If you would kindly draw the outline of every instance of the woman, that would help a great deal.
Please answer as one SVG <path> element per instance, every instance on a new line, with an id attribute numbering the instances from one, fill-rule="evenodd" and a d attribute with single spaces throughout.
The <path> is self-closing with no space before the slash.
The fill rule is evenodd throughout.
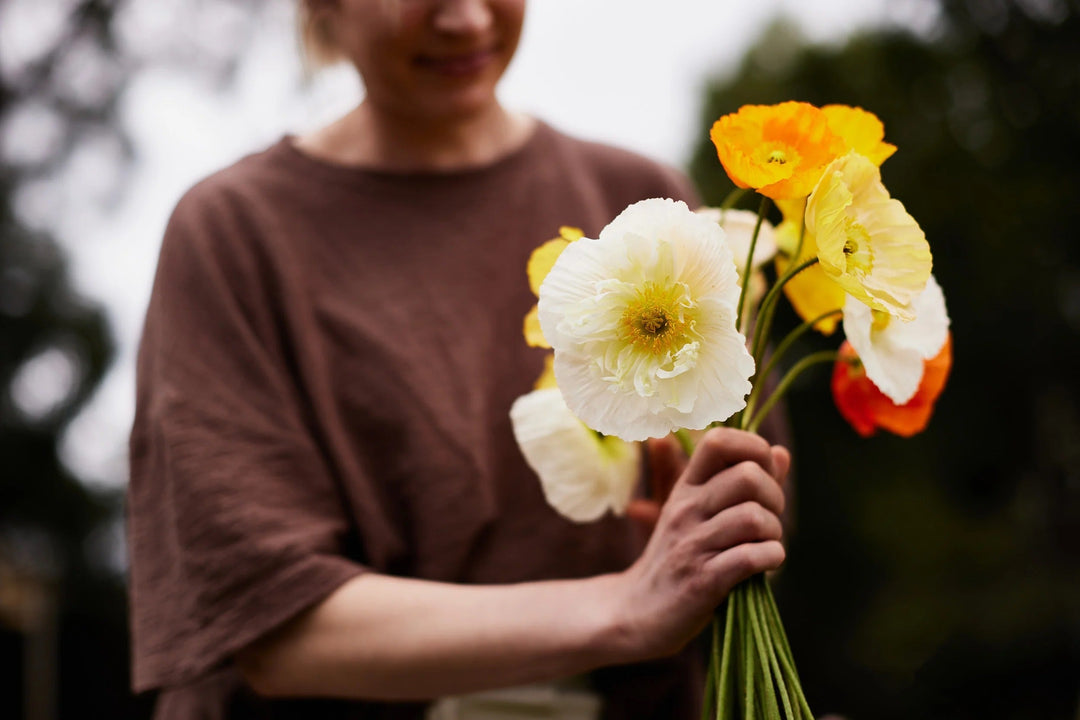
<path id="1" fill-rule="evenodd" d="M 508 112 L 495 99 L 495 85 L 515 52 L 525 0 L 310 0 L 304 7 L 309 31 L 357 68 L 367 95 L 354 112 L 309 136 L 285 139 L 198 184 L 181 200 L 167 228 L 140 351 L 136 417 L 131 440 L 130 528 L 135 689 L 160 689 L 156 717 L 421 717 L 428 699 L 589 674 L 588 692 L 602 698 L 605 717 L 679 717 L 693 710 L 700 681 L 693 652 L 679 654 L 737 581 L 781 564 L 782 481 L 789 463 L 786 451 L 748 434 L 713 430 L 677 480 L 645 548 L 628 520 L 615 518 L 574 526 L 549 509 L 512 439 L 507 410 L 539 375 L 543 356 L 520 340 L 521 319 L 532 302 L 523 272 L 529 251 L 567 223 L 594 234 L 627 204 L 654 195 L 694 199 L 680 176 L 632 154 L 567 138 L 545 124 Z M 671 445 L 657 444 L 655 466 L 677 467 Z"/>

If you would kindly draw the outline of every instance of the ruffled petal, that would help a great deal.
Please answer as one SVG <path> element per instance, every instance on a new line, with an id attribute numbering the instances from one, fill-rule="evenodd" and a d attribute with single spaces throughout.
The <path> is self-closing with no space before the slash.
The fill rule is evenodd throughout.
<path id="1" fill-rule="evenodd" d="M 872 309 L 850 295 L 844 308 L 844 329 L 848 339 L 862 361 L 867 377 L 888 397 L 899 406 L 907 403 L 916 392 L 922 379 L 924 361 L 933 357 L 938 353 L 948 337 L 949 319 L 940 287 L 931 275 L 924 291 L 913 300 L 910 309 L 915 318 L 908 321 Z"/>
<path id="2" fill-rule="evenodd" d="M 931 270 L 932 259 L 929 246 L 921 229 L 899 201 L 891 198 L 881 181 L 877 167 L 862 155 L 852 152 L 831 164 L 808 199 L 805 216 L 807 233 L 814 233 L 821 268 L 847 292 L 872 307 L 906 319 L 914 317 L 908 305 L 924 289 Z"/>
<path id="3" fill-rule="evenodd" d="M 538 475 L 546 500 L 559 513 L 576 522 L 589 522 L 597 519 L 610 510 L 617 514 L 625 512 L 637 482 L 640 464 L 640 447 L 613 437 L 600 437 L 574 416 L 566 406 L 558 389 L 535 390 L 517 399 L 511 409 L 511 420 L 515 436 L 528 464 Z"/>
<path id="4" fill-rule="evenodd" d="M 757 213 L 748 210 L 736 209 L 721 210 L 720 208 L 702 207 L 694 212 L 716 223 L 724 230 L 726 239 L 739 272 L 740 279 L 746 274 L 744 267 L 758 217 Z M 753 269 L 759 268 L 774 257 L 778 248 L 775 227 L 767 220 L 763 219 L 754 248 L 754 254 L 751 265 Z"/>

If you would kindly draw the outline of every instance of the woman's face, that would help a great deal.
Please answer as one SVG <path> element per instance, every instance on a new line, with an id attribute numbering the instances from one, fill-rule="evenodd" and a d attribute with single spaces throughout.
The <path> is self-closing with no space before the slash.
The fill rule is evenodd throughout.
<path id="1" fill-rule="evenodd" d="M 335 0 L 328 8 L 339 48 L 363 76 L 368 101 L 373 109 L 397 116 L 423 120 L 440 120 L 471 115 L 489 108 L 495 103 L 495 86 L 511 60 L 519 40 L 525 11 L 525 0 Z"/>

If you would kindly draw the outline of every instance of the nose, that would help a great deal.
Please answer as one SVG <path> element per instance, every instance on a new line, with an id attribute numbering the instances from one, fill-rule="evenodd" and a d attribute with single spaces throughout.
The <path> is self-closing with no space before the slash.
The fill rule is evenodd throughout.
<path id="1" fill-rule="evenodd" d="M 487 0 L 444 0 L 438 3 L 433 19 L 435 29 L 441 32 L 456 34 L 466 34 L 487 30 L 493 21 L 492 12 Z"/>

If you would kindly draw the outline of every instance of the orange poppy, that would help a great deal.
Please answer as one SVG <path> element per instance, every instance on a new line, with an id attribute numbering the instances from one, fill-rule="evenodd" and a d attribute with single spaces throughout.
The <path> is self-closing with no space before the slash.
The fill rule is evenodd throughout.
<path id="1" fill-rule="evenodd" d="M 937 400 L 943 390 L 952 365 L 952 345 L 951 335 L 935 358 L 924 361 L 924 373 L 918 390 L 911 400 L 901 406 L 895 404 L 877 388 L 867 376 L 853 347 L 845 340 L 839 351 L 839 357 L 835 365 L 831 384 L 834 401 L 840 413 L 862 437 L 872 436 L 879 428 L 904 437 L 910 437 L 924 430 L 928 423 Z"/>
<path id="2" fill-rule="evenodd" d="M 791 101 L 770 106 L 745 105 L 736 112 L 722 117 L 712 126 L 710 137 L 716 148 L 721 163 L 734 184 L 742 188 L 752 188 L 773 199 L 794 199 L 806 197 L 818 182 L 826 165 L 847 151 L 847 142 L 830 129 L 828 117 L 818 108 L 807 103 Z"/>

